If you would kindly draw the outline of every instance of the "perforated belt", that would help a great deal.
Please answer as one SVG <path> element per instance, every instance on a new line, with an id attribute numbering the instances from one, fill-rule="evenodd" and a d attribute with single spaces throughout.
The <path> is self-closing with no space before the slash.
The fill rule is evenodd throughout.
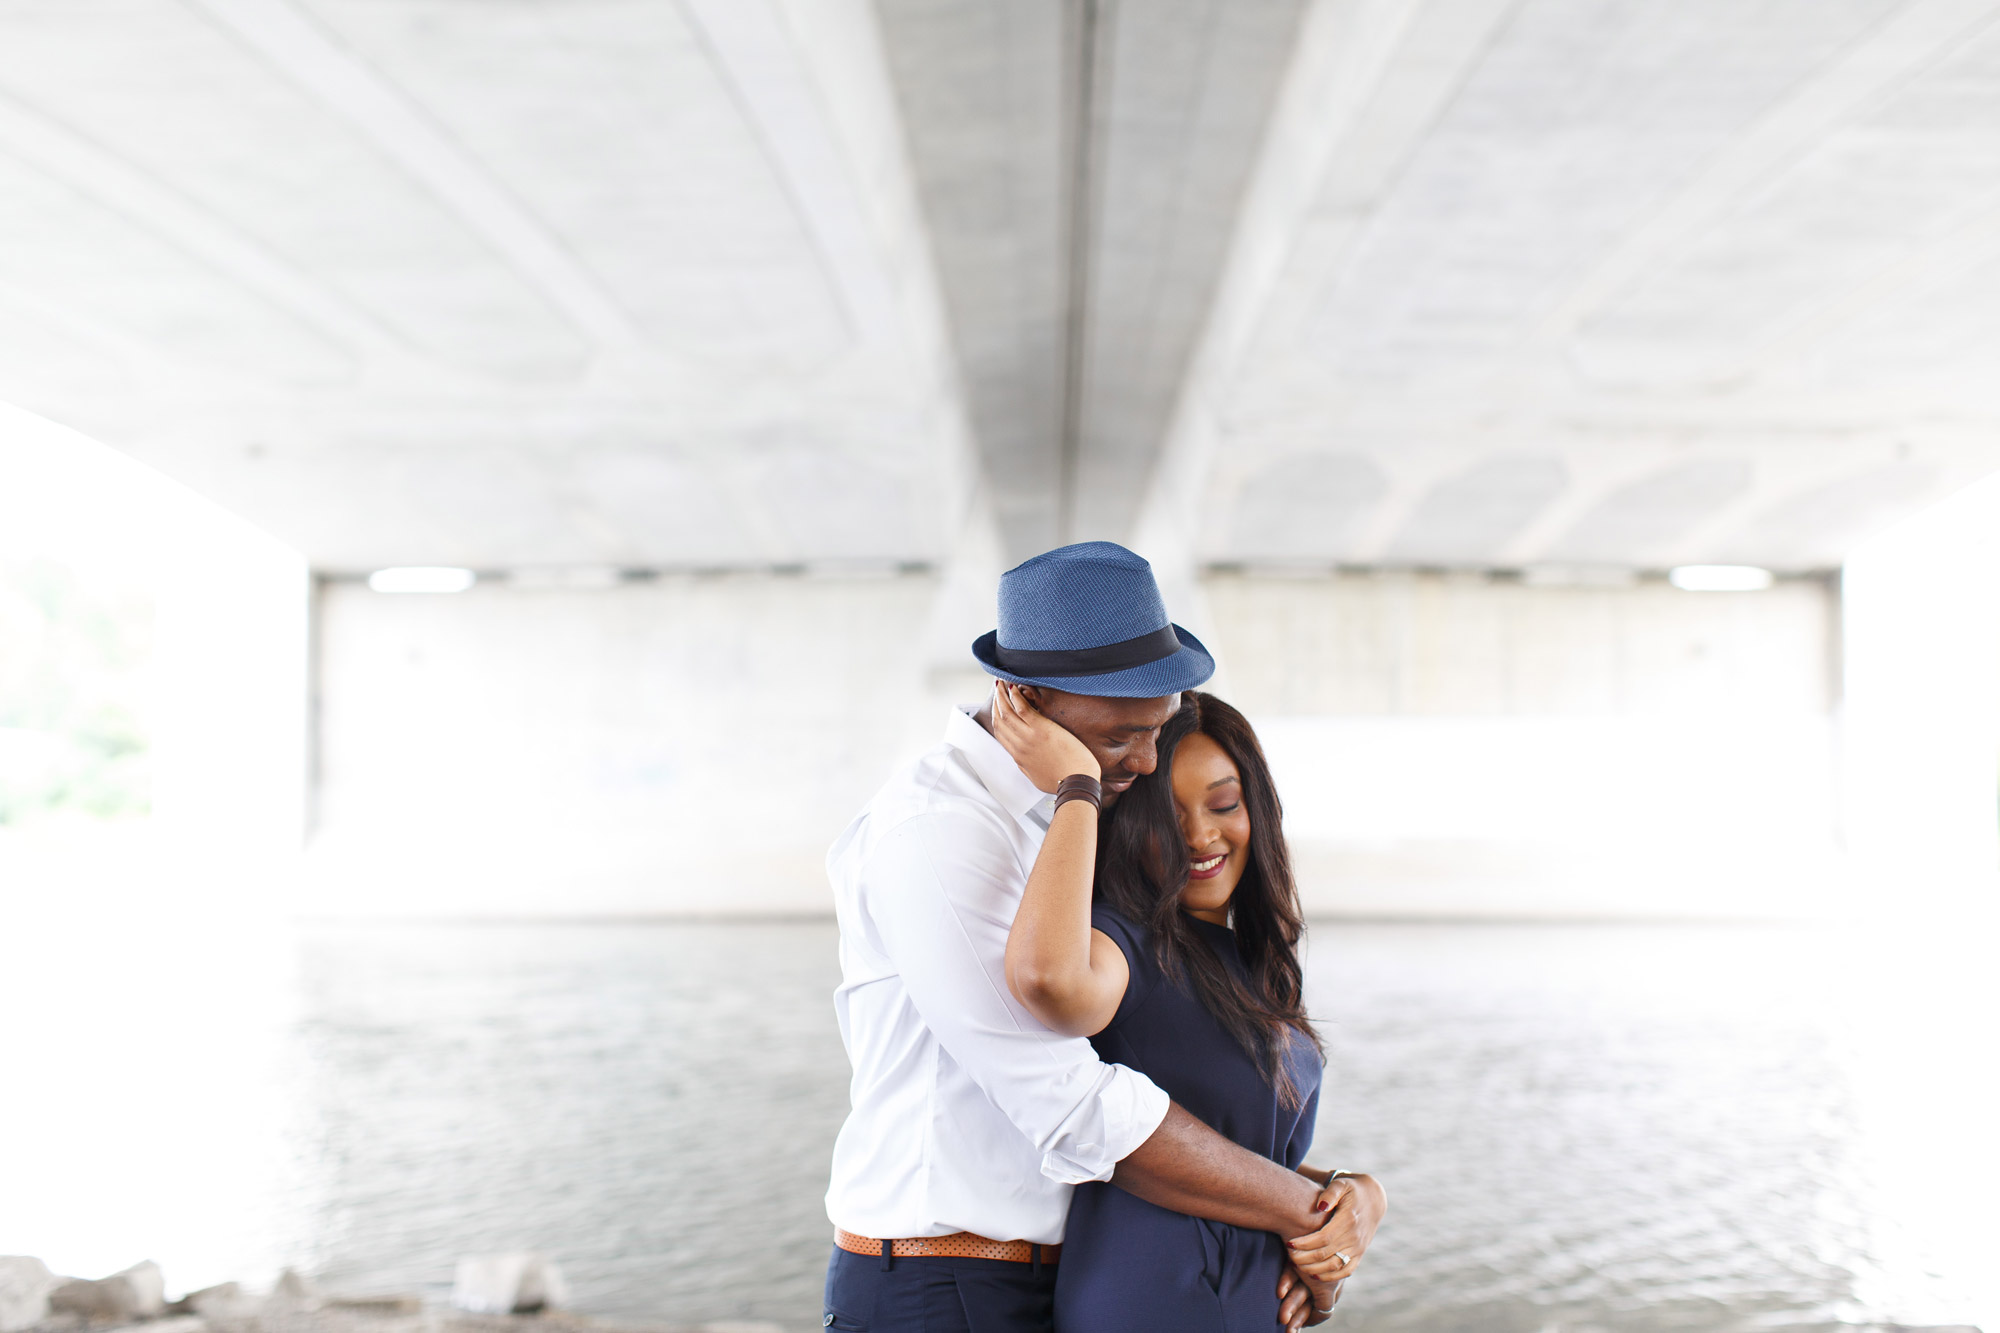
<path id="1" fill-rule="evenodd" d="M 943 1236 L 896 1239 L 888 1242 L 890 1257 L 965 1257 L 1031 1263 L 1056 1264 L 1062 1245 L 1039 1245 L 1021 1240 L 997 1241 L 969 1232 L 959 1232 Z M 835 1239 L 838 1248 L 859 1255 L 878 1256 L 883 1253 L 884 1241 L 854 1234 L 837 1228 Z"/>

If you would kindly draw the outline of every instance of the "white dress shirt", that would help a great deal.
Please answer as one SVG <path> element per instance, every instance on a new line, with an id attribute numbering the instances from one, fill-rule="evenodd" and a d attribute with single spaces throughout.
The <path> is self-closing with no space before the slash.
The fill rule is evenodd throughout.
<path id="1" fill-rule="evenodd" d="M 894 1239 L 970 1231 L 992 1239 L 1060 1243 L 1073 1184 L 1110 1178 L 1114 1166 L 1155 1132 L 1168 1110 L 1169 1097 L 1141 1074 L 1100 1060 L 1086 1038 L 1062 1037 L 1043 1026 L 1012 997 L 1004 977 L 1007 935 L 1052 814 L 1053 798 L 1035 788 L 997 741 L 964 711 L 953 709 L 943 743 L 894 775 L 830 849 L 828 861 L 840 928 L 842 982 L 834 997 L 839 1026 L 853 1068 L 851 1111 L 836 1141 L 827 1210 L 835 1225 L 864 1236 Z"/>

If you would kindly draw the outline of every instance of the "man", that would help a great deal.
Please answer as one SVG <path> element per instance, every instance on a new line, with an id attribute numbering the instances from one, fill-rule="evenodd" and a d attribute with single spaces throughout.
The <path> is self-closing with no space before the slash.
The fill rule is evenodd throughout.
<path id="1" fill-rule="evenodd" d="M 1053 810 L 1053 797 L 1034 786 L 990 733 L 990 704 L 977 715 L 953 709 L 943 743 L 892 777 L 837 841 L 827 857 L 841 931 L 842 982 L 834 1003 L 853 1068 L 852 1109 L 835 1146 L 828 1210 L 837 1234 L 827 1281 L 825 1325 L 874 1333 L 1022 1333 L 1050 1328 L 1055 1270 L 1073 1184 L 1106 1179 L 1160 1206 L 1295 1238 L 1315 1231 L 1337 1205 L 1361 1212 L 1369 1235 L 1380 1204 L 1367 1177 L 1342 1177 L 1323 1198 L 1314 1183 L 1213 1133 L 1134 1070 L 1101 1062 L 1087 1040 L 1048 1031 L 1011 997 L 1003 975 L 1007 934 Z M 1196 638 L 1170 623 L 1147 562 L 1125 548 L 1101 541 L 1062 548 L 1031 559 L 1002 577 L 998 629 L 975 642 L 972 652 L 991 674 L 1030 688 L 1039 709 L 1078 736 L 1098 759 L 1106 803 L 1156 766 L 1155 740 L 1185 691 L 1209 679 L 1214 662 Z M 1307 1289 L 1293 1284 L 1281 1315 L 1288 1324 L 1305 1313 Z"/>

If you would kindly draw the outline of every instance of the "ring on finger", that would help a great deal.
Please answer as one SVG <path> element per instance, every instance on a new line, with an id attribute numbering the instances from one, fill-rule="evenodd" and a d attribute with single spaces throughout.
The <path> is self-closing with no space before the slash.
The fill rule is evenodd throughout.
<path id="1" fill-rule="evenodd" d="M 1337 1262 L 1340 1267 L 1346 1267 L 1350 1261 L 1346 1253 L 1339 1251 L 1335 1251 L 1333 1257 Z"/>

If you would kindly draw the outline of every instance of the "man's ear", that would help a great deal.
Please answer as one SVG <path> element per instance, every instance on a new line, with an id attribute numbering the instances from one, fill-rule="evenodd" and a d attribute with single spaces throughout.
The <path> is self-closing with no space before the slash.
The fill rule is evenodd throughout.
<path id="1" fill-rule="evenodd" d="M 1046 713 L 1046 702 L 1044 693 L 1040 687 L 1029 685 L 1017 685 L 1017 689 L 1023 697 L 1039 711 Z"/>

